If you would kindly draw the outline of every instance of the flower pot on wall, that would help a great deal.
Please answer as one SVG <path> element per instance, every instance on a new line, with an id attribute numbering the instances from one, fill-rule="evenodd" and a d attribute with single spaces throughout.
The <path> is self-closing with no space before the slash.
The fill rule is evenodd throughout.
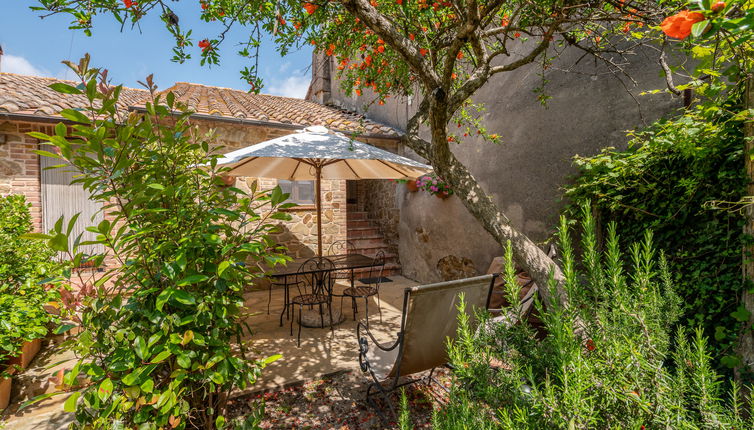
<path id="1" fill-rule="evenodd" d="M 37 354 L 41 349 L 42 338 L 30 341 L 24 342 L 21 350 L 19 355 L 9 360 L 9 364 L 19 365 L 21 368 L 26 369 L 30 363 Z"/>
<path id="2" fill-rule="evenodd" d="M 417 192 L 419 188 L 418 187 L 415 180 L 408 180 L 410 181 L 406 182 L 406 187 L 409 192 Z"/>

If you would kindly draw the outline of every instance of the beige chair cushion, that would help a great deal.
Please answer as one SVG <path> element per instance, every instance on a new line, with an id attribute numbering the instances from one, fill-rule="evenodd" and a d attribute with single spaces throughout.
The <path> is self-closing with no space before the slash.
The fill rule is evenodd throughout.
<path id="1" fill-rule="evenodd" d="M 399 346 L 389 351 L 385 351 L 371 344 L 370 347 L 366 355 L 366 357 L 370 364 L 370 367 L 374 373 L 376 378 L 381 380 L 387 378 L 396 362 L 397 356 L 398 358 Z"/>

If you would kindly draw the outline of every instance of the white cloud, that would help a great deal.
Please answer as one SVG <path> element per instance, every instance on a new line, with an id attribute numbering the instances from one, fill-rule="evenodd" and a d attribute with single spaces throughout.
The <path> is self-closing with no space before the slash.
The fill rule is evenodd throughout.
<path id="1" fill-rule="evenodd" d="M 49 72 L 43 69 L 40 69 L 31 64 L 28 60 L 23 57 L 5 54 L 0 60 L 2 62 L 0 66 L 2 72 L 14 73 L 23 75 L 46 76 L 50 76 Z"/>
<path id="2" fill-rule="evenodd" d="M 305 75 L 302 76 L 290 76 L 281 81 L 277 81 L 268 86 L 266 92 L 269 94 L 297 98 L 305 98 L 310 82 L 310 78 Z"/>

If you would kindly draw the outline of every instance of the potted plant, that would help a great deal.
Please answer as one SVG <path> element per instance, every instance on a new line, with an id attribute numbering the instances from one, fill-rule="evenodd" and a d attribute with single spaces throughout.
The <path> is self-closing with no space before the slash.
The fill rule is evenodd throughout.
<path id="1" fill-rule="evenodd" d="M 47 312 L 45 308 L 48 303 L 59 301 L 59 294 L 56 287 L 49 285 L 47 281 L 59 266 L 53 259 L 55 253 L 46 244 L 23 237 L 33 230 L 28 204 L 23 195 L 11 195 L 6 197 L 0 197 L 0 409 L 5 407 L 8 400 L 12 374 L 16 371 L 27 367 L 41 348 L 42 340 L 48 333 L 48 326 L 56 321 L 58 317 Z"/>
<path id="2" fill-rule="evenodd" d="M 434 173 L 422 176 L 416 180 L 417 187 L 432 194 L 441 199 L 445 199 L 452 195 L 453 191 L 447 183 Z"/>

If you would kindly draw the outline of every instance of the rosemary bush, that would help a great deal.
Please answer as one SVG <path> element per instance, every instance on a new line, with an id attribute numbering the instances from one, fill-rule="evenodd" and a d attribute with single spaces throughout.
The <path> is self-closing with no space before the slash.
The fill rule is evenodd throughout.
<path id="1" fill-rule="evenodd" d="M 621 250 L 614 222 L 608 226 L 605 252 L 597 249 L 594 221 L 587 205 L 582 207 L 583 229 L 580 259 L 576 256 L 567 221 L 563 217 L 559 231 L 559 241 L 563 256 L 561 263 L 567 278 L 568 306 L 554 306 L 545 310 L 539 301 L 535 305 L 546 335 L 537 337 L 534 328 L 527 324 L 503 324 L 482 314 L 480 327 L 473 327 L 461 312 L 458 338 L 448 346 L 455 369 L 450 403 L 435 414 L 434 424 L 437 429 L 603 429 L 612 428 L 637 429 L 733 429 L 754 428 L 754 419 L 747 419 L 741 413 L 743 406 L 738 386 L 724 387 L 721 378 L 712 367 L 707 342 L 700 329 L 692 330 L 677 325 L 680 305 L 664 255 L 655 253 L 650 232 L 645 232 L 643 240 L 630 246 L 627 253 Z M 505 275 L 509 285 L 516 285 L 511 254 L 508 249 Z M 515 310 L 519 297 L 511 290 L 508 295 Z M 501 318 L 515 318 L 515 313 Z M 494 367 L 489 363 L 504 363 Z"/>

